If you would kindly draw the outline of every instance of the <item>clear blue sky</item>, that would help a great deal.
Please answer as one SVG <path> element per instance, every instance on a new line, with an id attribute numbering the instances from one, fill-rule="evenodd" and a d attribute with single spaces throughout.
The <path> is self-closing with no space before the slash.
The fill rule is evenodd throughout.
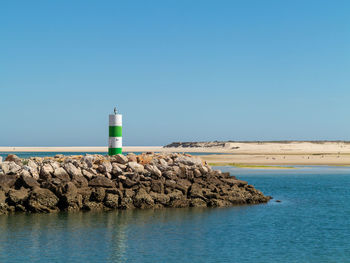
<path id="1" fill-rule="evenodd" d="M 116 104 L 124 117 L 124 145 L 161 145 L 175 141 L 234 140 L 319 140 L 350 140 L 350 1 L 294 0 L 206 1 L 202 0 L 97 1 L 0 1 L 0 146 L 101 146 L 107 144 L 108 130 L 108 115 Z"/>

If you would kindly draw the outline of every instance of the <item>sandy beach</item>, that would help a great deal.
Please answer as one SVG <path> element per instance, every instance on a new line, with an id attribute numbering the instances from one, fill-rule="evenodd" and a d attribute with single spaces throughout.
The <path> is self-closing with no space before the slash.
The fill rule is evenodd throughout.
<path id="1" fill-rule="evenodd" d="M 207 148 L 205 150 L 212 149 L 211 153 L 222 153 L 220 154 L 202 155 L 199 157 L 203 160 L 216 165 L 223 164 L 250 165 L 350 165 L 350 143 L 348 142 L 337 141 L 333 142 L 327 141 L 317 141 L 313 142 L 305 141 L 289 141 L 285 142 L 227 142 L 222 148 Z M 204 152 L 199 148 L 192 148 L 190 149 L 196 152 Z M 175 148 L 179 151 L 188 151 L 184 148 Z"/>
<path id="2" fill-rule="evenodd" d="M 210 155 L 200 156 L 201 159 L 211 164 L 216 165 L 224 164 L 249 165 L 350 165 L 350 155 L 340 154 L 341 155 L 335 154 L 294 154 L 239 154 L 235 155 L 229 154 L 222 154 L 220 155 Z"/>

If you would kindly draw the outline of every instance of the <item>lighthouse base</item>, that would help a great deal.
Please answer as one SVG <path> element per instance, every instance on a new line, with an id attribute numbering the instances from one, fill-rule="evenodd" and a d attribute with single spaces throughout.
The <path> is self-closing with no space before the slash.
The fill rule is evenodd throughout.
<path id="1" fill-rule="evenodd" d="M 108 155 L 113 156 L 111 155 L 121 154 L 122 152 L 122 148 L 109 148 L 108 151 Z"/>

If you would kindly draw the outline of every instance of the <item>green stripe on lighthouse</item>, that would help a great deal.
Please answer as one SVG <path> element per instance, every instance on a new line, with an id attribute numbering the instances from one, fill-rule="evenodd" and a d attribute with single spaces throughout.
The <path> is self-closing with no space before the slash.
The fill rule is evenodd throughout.
<path id="1" fill-rule="evenodd" d="M 110 155 L 122 154 L 122 148 L 109 148 L 108 153 Z"/>
<path id="2" fill-rule="evenodd" d="M 109 137 L 122 137 L 122 127 L 120 126 L 109 126 Z"/>

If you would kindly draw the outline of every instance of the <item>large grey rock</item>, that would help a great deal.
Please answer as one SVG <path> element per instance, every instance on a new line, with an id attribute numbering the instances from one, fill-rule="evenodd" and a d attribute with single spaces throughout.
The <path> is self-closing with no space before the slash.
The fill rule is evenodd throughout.
<path id="1" fill-rule="evenodd" d="M 68 174 L 69 174 L 71 178 L 74 176 L 82 176 L 81 170 L 71 163 L 69 162 L 64 164 L 64 168 Z"/>
<path id="2" fill-rule="evenodd" d="M 152 174 L 158 177 L 161 177 L 162 173 L 158 168 L 154 165 L 147 164 L 145 167 L 146 170 L 148 171 Z"/>
<path id="3" fill-rule="evenodd" d="M 22 166 L 22 169 L 24 169 L 30 172 L 31 176 L 37 180 L 39 179 L 38 165 L 37 167 L 37 165 L 33 160 L 29 159 L 27 165 Z"/>
<path id="4" fill-rule="evenodd" d="M 51 165 L 49 164 L 45 164 L 41 167 L 39 177 L 44 180 L 50 179 L 54 171 Z"/>
<path id="5" fill-rule="evenodd" d="M 72 178 L 72 182 L 77 186 L 75 187 L 82 188 L 83 188 L 88 186 L 88 180 L 82 175 L 73 175 Z"/>
<path id="6" fill-rule="evenodd" d="M 183 192 L 183 194 L 186 194 L 187 192 L 187 188 L 183 186 L 176 183 L 175 181 L 171 180 L 166 180 L 165 182 L 165 186 L 169 189 L 175 189 L 179 190 Z"/>
<path id="7" fill-rule="evenodd" d="M 115 183 L 109 179 L 105 177 L 101 176 L 98 176 L 96 177 L 90 181 L 89 181 L 88 185 L 91 187 L 98 187 L 111 188 L 115 187 Z"/>
<path id="8" fill-rule="evenodd" d="M 102 202 L 104 200 L 106 193 L 105 189 L 101 187 L 97 187 L 95 188 L 94 188 L 91 194 L 90 200 L 93 201 L 98 202 Z"/>
<path id="9" fill-rule="evenodd" d="M 199 168 L 200 171 L 203 175 L 209 172 L 209 170 L 206 166 L 202 165 L 200 165 Z"/>
<path id="10" fill-rule="evenodd" d="M 137 156 L 133 153 L 129 153 L 126 157 L 128 158 L 128 162 L 137 162 Z"/>
<path id="11" fill-rule="evenodd" d="M 154 206 L 154 202 L 152 198 L 145 190 L 146 189 L 140 188 L 135 196 L 134 195 L 133 202 L 135 207 L 140 208 L 148 208 L 152 207 L 153 204 Z"/>
<path id="12" fill-rule="evenodd" d="M 32 168 L 37 170 L 38 169 L 38 165 L 34 162 L 36 161 L 34 161 L 30 159 L 29 158 L 27 165 L 28 166 Z"/>
<path id="13" fill-rule="evenodd" d="M 120 176 L 118 176 L 118 178 L 125 188 L 130 188 L 136 185 L 137 183 L 137 182 L 133 180 L 126 176 L 122 175 Z"/>
<path id="14" fill-rule="evenodd" d="M 178 176 L 174 171 L 169 170 L 163 173 L 163 177 L 164 177 L 170 180 L 175 180 L 179 177 Z"/>
<path id="15" fill-rule="evenodd" d="M 206 200 L 203 194 L 202 186 L 197 183 L 193 183 L 190 188 L 189 191 L 189 196 L 193 198 L 197 198 L 201 199 Z"/>
<path id="16" fill-rule="evenodd" d="M 139 164 L 136 162 L 129 162 L 128 164 L 131 169 L 135 172 L 137 173 L 141 173 L 141 174 L 145 172 L 144 166 L 140 164 Z"/>
<path id="17" fill-rule="evenodd" d="M 59 197 L 64 194 L 70 193 L 77 194 L 78 192 L 78 190 L 76 186 L 71 182 L 66 182 L 68 183 L 61 184 L 58 188 L 56 193 L 58 196 Z"/>
<path id="18" fill-rule="evenodd" d="M 101 173 L 106 175 L 107 174 L 112 172 L 112 168 L 113 168 L 111 163 L 109 161 L 105 161 L 101 164 L 100 164 L 97 170 Z"/>
<path id="19" fill-rule="evenodd" d="M 168 206 L 170 202 L 170 198 L 169 195 L 163 194 L 158 193 L 154 192 L 151 191 L 149 195 L 151 196 L 155 203 L 159 203 L 163 205 L 164 206 Z"/>
<path id="20" fill-rule="evenodd" d="M 52 166 L 53 170 L 55 170 L 61 167 L 61 164 L 55 161 L 51 161 L 50 164 Z"/>
<path id="21" fill-rule="evenodd" d="M 70 180 L 70 176 L 69 175 L 64 168 L 60 167 L 56 169 L 55 170 L 53 174 L 54 177 L 58 178 L 63 181 L 68 181 Z"/>
<path id="22" fill-rule="evenodd" d="M 83 204 L 84 203 L 89 202 L 91 196 L 92 190 L 92 189 L 88 187 L 83 187 L 85 188 L 79 188 L 77 189 L 78 195 L 79 193 L 82 197 Z"/>
<path id="23" fill-rule="evenodd" d="M 159 180 L 152 180 L 151 183 L 151 190 L 154 192 L 158 193 L 163 194 L 164 190 L 164 184 Z"/>
<path id="24" fill-rule="evenodd" d="M 115 175 L 119 175 L 123 173 L 123 170 L 115 163 L 113 163 L 112 166 L 112 174 Z"/>
<path id="25" fill-rule="evenodd" d="M 19 175 L 25 177 L 32 177 L 31 173 L 26 169 L 22 169 L 21 171 L 20 169 Z"/>
<path id="26" fill-rule="evenodd" d="M 88 169 L 82 169 L 82 173 L 84 177 L 88 180 L 90 180 L 96 175 L 91 169 L 87 170 Z"/>
<path id="27" fill-rule="evenodd" d="M 22 170 L 24 170 L 28 172 L 29 172 L 29 176 L 34 177 L 33 174 L 37 175 L 38 178 L 39 176 L 37 170 L 38 169 L 31 168 L 33 167 L 27 165 L 23 165 L 22 168 Z"/>
<path id="28" fill-rule="evenodd" d="M 18 190 L 12 189 L 9 190 L 8 195 L 9 201 L 8 201 L 10 205 L 13 205 L 22 204 L 27 200 L 29 193 L 27 189 L 21 188 L 23 189 Z"/>
<path id="29" fill-rule="evenodd" d="M 28 199 L 28 209 L 33 212 L 49 212 L 58 211 L 57 205 L 59 200 L 57 196 L 49 190 L 40 188 L 35 188 L 31 193 Z"/>
<path id="30" fill-rule="evenodd" d="M 10 162 L 9 165 L 9 172 L 14 174 L 14 173 L 18 172 L 21 168 L 22 167 L 14 162 Z"/>
<path id="31" fill-rule="evenodd" d="M 83 203 L 83 199 L 81 194 L 78 194 L 78 190 L 74 183 L 70 182 L 67 183 L 63 185 L 64 186 L 59 187 L 58 192 L 59 198 L 60 198 L 58 206 L 63 210 L 70 210 L 68 211 L 74 210 L 78 210 L 82 207 Z"/>
<path id="32" fill-rule="evenodd" d="M 81 159 L 81 163 L 82 162 L 86 163 L 87 167 L 90 168 L 93 166 L 95 160 L 95 156 L 91 155 L 86 155 Z"/>
<path id="33" fill-rule="evenodd" d="M 173 161 L 176 163 L 181 163 L 187 165 L 201 165 L 202 163 L 202 162 L 199 158 L 186 156 L 179 156 Z"/>
<path id="34" fill-rule="evenodd" d="M 124 171 L 126 168 L 127 170 L 127 165 L 126 164 L 114 163 L 112 164 L 113 168 L 115 164 L 117 166 Z"/>
<path id="35" fill-rule="evenodd" d="M 1 169 L 3 170 L 4 174 L 14 174 L 18 172 L 21 168 L 21 166 L 20 166 L 14 162 L 13 162 L 6 161 L 1 163 Z"/>
<path id="36" fill-rule="evenodd" d="M 118 208 L 119 204 L 119 195 L 117 194 L 107 193 L 104 201 L 105 206 L 109 207 L 110 208 Z"/>
<path id="37" fill-rule="evenodd" d="M 32 188 L 39 187 L 40 185 L 33 177 L 29 176 L 25 176 L 21 175 L 16 182 L 16 187 L 21 188 L 19 187 Z"/>
<path id="38" fill-rule="evenodd" d="M 121 154 L 116 154 L 118 155 L 113 156 L 113 159 L 118 163 L 122 164 L 126 164 L 128 162 L 128 158 L 125 156 Z"/>
<path id="39" fill-rule="evenodd" d="M 168 162 L 166 161 L 162 158 L 160 159 L 159 160 L 159 164 L 163 167 L 167 167 L 168 166 Z"/>
<path id="40" fill-rule="evenodd" d="M 6 174 L 1 176 L 0 177 L 0 185 L 2 188 L 6 188 L 13 187 L 15 184 L 19 176 L 14 174 Z"/>
<path id="41" fill-rule="evenodd" d="M 132 189 L 124 189 L 123 192 L 123 198 L 121 198 L 120 203 L 120 208 L 125 209 L 130 209 L 135 208 L 135 207 L 133 203 L 133 198 L 135 193 L 134 192 Z"/>
<path id="42" fill-rule="evenodd" d="M 199 169 L 195 168 L 193 171 L 195 177 L 197 177 L 197 178 L 202 176 L 202 174 Z"/>

